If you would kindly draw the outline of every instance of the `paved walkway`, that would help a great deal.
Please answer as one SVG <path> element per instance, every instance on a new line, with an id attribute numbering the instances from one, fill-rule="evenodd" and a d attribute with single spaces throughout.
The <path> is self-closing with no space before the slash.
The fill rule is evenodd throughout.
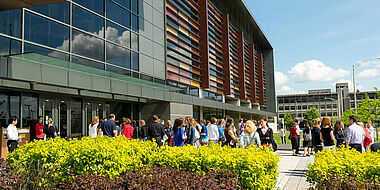
<path id="1" fill-rule="evenodd" d="M 276 187 L 280 190 L 305 190 L 309 188 L 309 184 L 306 180 L 305 174 L 306 176 L 307 166 L 308 164 L 313 162 L 314 158 L 314 155 L 311 155 L 311 157 L 303 157 L 303 151 L 299 151 L 302 155 L 297 156 L 293 156 L 291 151 L 278 150 L 277 153 L 282 155 L 281 156 L 279 164 L 279 169 L 280 173 L 278 179 Z"/>

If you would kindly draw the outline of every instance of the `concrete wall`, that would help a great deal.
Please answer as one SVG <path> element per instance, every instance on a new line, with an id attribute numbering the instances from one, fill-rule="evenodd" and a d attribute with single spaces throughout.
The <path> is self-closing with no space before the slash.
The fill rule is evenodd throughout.
<path id="1" fill-rule="evenodd" d="M 193 105 L 186 104 L 174 103 L 170 103 L 170 119 L 172 122 L 172 124 L 174 124 L 174 120 L 179 117 L 184 118 L 188 116 L 193 117 Z"/>
<path id="2" fill-rule="evenodd" d="M 157 78 L 165 79 L 166 75 L 165 56 L 165 29 L 164 0 L 139 0 L 140 6 L 140 10 L 139 31 L 140 37 L 139 41 L 140 59 L 140 72 L 153 76 Z"/>
<path id="3" fill-rule="evenodd" d="M 266 92 L 267 108 L 265 109 L 261 109 L 263 110 L 274 113 L 276 113 L 276 95 L 275 90 L 274 71 L 274 66 L 273 49 L 267 49 L 263 51 L 264 64 L 266 75 L 265 74 L 266 84 Z"/>

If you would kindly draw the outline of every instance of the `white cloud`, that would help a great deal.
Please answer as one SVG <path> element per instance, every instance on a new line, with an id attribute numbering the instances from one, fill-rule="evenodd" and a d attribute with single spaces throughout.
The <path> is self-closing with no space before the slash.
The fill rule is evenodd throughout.
<path id="1" fill-rule="evenodd" d="M 282 85 L 288 82 L 289 81 L 289 77 L 283 73 L 278 71 L 275 71 L 275 82 L 277 86 L 278 86 Z"/>
<path id="2" fill-rule="evenodd" d="M 328 66 L 327 66 L 322 62 L 318 60 L 309 60 L 299 63 L 293 67 L 292 68 L 289 72 L 292 76 L 292 78 L 294 78 L 299 81 L 303 81 L 308 82 L 308 81 L 319 82 L 329 81 L 340 78 L 344 77 L 350 74 L 350 72 L 346 70 L 340 69 L 334 69 Z"/>
<path id="3" fill-rule="evenodd" d="M 304 94 L 307 92 L 304 90 L 299 90 L 299 91 L 292 88 L 288 86 L 282 86 L 277 92 L 281 94 Z"/>
<path id="4" fill-rule="evenodd" d="M 377 65 L 374 67 L 380 68 L 380 64 L 378 65 Z"/>
<path id="5" fill-rule="evenodd" d="M 351 92 L 353 92 L 354 91 L 353 84 L 351 80 L 343 79 L 341 79 L 336 82 L 332 84 L 332 88 L 335 89 L 336 84 L 339 83 L 348 83 L 350 93 Z M 358 84 L 356 84 L 356 89 L 360 91 L 364 90 L 366 88 L 362 85 Z"/>
<path id="6" fill-rule="evenodd" d="M 72 48 L 77 54 L 95 58 L 98 57 L 99 53 L 103 52 L 104 42 L 93 36 L 88 35 L 83 33 L 80 33 L 73 36 L 71 44 L 72 44 Z M 105 35 L 108 40 L 115 42 L 127 47 L 130 47 L 130 43 L 132 39 L 132 44 L 139 43 L 135 37 L 131 39 L 129 31 L 125 31 L 121 33 L 121 32 L 116 29 L 111 27 L 107 27 L 105 31 Z M 120 64 L 126 64 L 122 61 L 129 57 L 128 51 L 125 49 L 115 45 L 107 45 L 107 58 L 110 59 L 121 62 Z M 68 39 L 63 41 L 63 43 L 59 46 L 55 48 L 59 49 L 68 49 L 70 43 Z M 104 32 L 104 27 L 97 32 L 92 33 L 93 35 L 98 36 Z M 57 52 L 53 52 L 48 55 L 55 57 L 60 58 L 60 54 L 55 53 Z"/>
<path id="7" fill-rule="evenodd" d="M 378 76 L 380 75 L 380 71 L 377 69 L 368 69 L 361 71 L 357 76 L 357 78 L 365 79 Z"/>

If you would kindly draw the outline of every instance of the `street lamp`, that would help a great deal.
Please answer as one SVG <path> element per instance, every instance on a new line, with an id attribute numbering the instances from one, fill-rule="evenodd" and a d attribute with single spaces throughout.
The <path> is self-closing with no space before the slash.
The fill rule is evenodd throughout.
<path id="1" fill-rule="evenodd" d="M 356 64 L 353 64 L 353 83 L 354 93 L 354 97 L 355 113 L 357 109 L 357 105 L 356 90 L 355 74 L 355 70 L 360 66 L 367 62 L 375 60 L 380 60 L 380 57 L 376 58 L 367 59 L 362 61 L 360 61 Z"/>

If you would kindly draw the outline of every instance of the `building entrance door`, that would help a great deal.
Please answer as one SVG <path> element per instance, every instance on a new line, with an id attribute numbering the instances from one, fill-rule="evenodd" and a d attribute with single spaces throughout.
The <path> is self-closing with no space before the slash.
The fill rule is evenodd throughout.
<path id="1" fill-rule="evenodd" d="M 84 107 L 85 113 L 85 135 L 88 135 L 89 125 L 93 120 L 95 116 L 99 117 L 99 121 L 105 118 L 106 117 L 105 110 L 106 110 L 105 105 L 106 107 L 106 102 L 100 101 L 95 101 L 87 100 L 89 101 L 85 101 Z"/>
<path id="2" fill-rule="evenodd" d="M 44 120 L 44 124 L 48 126 L 48 119 L 51 118 L 53 119 L 53 125 L 57 127 L 59 133 L 58 133 L 60 137 L 64 138 L 68 137 L 68 116 L 69 118 L 68 111 L 68 100 L 63 98 L 52 98 L 44 97 L 42 96 L 40 100 L 40 106 L 42 111 L 42 115 Z"/>

